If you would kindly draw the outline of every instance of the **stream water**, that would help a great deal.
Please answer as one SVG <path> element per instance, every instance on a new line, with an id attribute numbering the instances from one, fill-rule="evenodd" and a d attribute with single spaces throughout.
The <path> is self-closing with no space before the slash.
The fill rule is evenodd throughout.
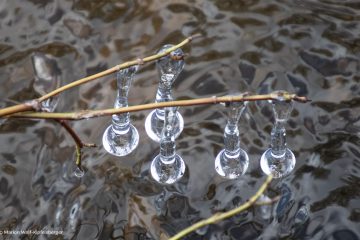
<path id="1" fill-rule="evenodd" d="M 184 70 L 174 84 L 173 94 L 178 100 L 249 92 L 262 94 L 281 89 L 308 97 L 313 101 L 305 104 L 295 103 L 287 128 L 287 142 L 297 158 L 295 169 L 289 176 L 272 182 L 263 199 L 281 196 L 279 202 L 271 206 L 257 207 L 188 235 L 186 239 L 310 239 L 351 240 L 360 239 L 360 4 L 357 0 L 224 0 L 212 1 L 190 0 L 167 1 L 163 0 L 126 1 L 100 0 L 95 1 L 75 0 L 71 1 L 49 0 L 1 0 L 0 8 L 0 108 L 40 96 L 47 89 L 36 80 L 33 65 L 34 57 L 53 59 L 50 63 L 40 64 L 42 77 L 56 76 L 62 85 L 113 66 L 124 61 L 153 54 L 164 44 L 177 43 L 193 33 L 201 33 L 202 37 L 182 49 L 188 54 Z M 260 155 L 268 148 L 274 119 L 268 102 L 250 103 L 240 122 L 241 147 L 248 152 L 250 160 L 248 172 L 238 180 L 226 180 L 217 175 L 214 166 L 214 159 L 223 146 L 223 132 L 226 122 L 225 108 L 220 105 L 186 107 L 180 109 L 186 126 L 176 142 L 178 154 L 182 156 L 186 164 L 185 176 L 178 183 L 168 186 L 160 186 L 149 175 L 150 161 L 159 153 L 159 145 L 148 138 L 144 129 L 144 122 L 149 111 L 132 113 L 131 118 L 140 135 L 139 147 L 129 156 L 120 158 L 111 156 L 101 146 L 102 133 L 110 123 L 110 117 L 105 117 L 72 122 L 72 126 L 85 142 L 95 142 L 99 147 L 84 150 L 83 164 L 87 171 L 81 180 L 73 176 L 74 142 L 55 121 L 14 119 L 2 120 L 0 127 L 0 230 L 60 230 L 64 239 L 157 239 L 173 235 L 188 226 L 217 212 L 229 210 L 243 203 L 254 194 L 265 178 L 259 166 Z M 60 94 L 57 112 L 108 108 L 113 105 L 116 93 L 115 74 Z M 159 77 L 154 63 L 141 67 L 132 85 L 129 98 L 130 105 L 154 102 Z M 4 239 L 19 239 L 30 235 L 3 235 Z M 53 239 L 54 235 L 34 235 L 35 239 Z"/>

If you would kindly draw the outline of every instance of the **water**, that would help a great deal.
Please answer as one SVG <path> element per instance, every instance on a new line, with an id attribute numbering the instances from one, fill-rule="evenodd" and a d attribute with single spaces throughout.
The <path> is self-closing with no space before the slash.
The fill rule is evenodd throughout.
<path id="1" fill-rule="evenodd" d="M 359 239 L 360 203 L 359 179 L 360 175 L 360 74 L 360 41 L 360 6 L 358 1 L 307 0 L 297 1 L 267 0 L 175 1 L 69 1 L 4 1 L 0 2 L 0 87 L 1 106 L 37 97 L 37 92 L 33 89 L 34 75 L 31 58 L 34 51 L 52 55 L 61 71 L 62 84 L 105 69 L 123 61 L 153 54 L 164 44 L 180 42 L 184 37 L 199 32 L 204 36 L 184 48 L 186 66 L 174 84 L 173 97 L 184 99 L 242 92 L 264 93 L 282 89 L 308 96 L 313 102 L 305 104 L 296 103 L 287 126 L 287 145 L 295 154 L 297 161 L 294 171 L 284 179 L 274 181 L 266 195 L 270 198 L 283 194 L 268 221 L 256 216 L 255 209 L 209 227 L 204 235 L 191 234 L 188 239 L 286 239 Z M 65 236 L 76 235 L 78 239 L 107 239 L 124 237 L 130 239 L 157 239 L 174 234 L 197 220 L 206 218 L 218 211 L 229 210 L 246 201 L 256 190 L 264 179 L 259 163 L 260 156 L 269 146 L 273 116 L 268 102 L 249 103 L 247 112 L 240 121 L 241 145 L 249 154 L 250 161 L 247 173 L 239 180 L 224 180 L 217 175 L 214 168 L 214 158 L 223 147 L 223 129 L 226 123 L 225 108 L 221 106 L 195 106 L 180 109 L 185 124 L 183 132 L 176 141 L 177 151 L 187 165 L 183 179 L 171 186 L 159 186 L 149 175 L 150 162 L 159 151 L 159 145 L 148 138 L 144 129 L 145 118 L 150 111 L 131 113 L 132 122 L 139 131 L 140 139 L 139 146 L 130 156 L 118 158 L 106 153 L 101 144 L 102 134 L 111 121 L 110 117 L 73 122 L 73 126 L 85 142 L 95 142 L 98 148 L 83 150 L 86 173 L 80 180 L 72 175 L 64 179 L 63 166 L 76 159 L 73 141 L 56 122 L 32 120 L 5 120 L 0 127 L 0 229 L 63 229 Z M 56 111 L 72 111 L 76 109 L 99 109 L 112 107 L 116 96 L 115 74 L 61 94 Z M 142 66 L 135 78 L 129 94 L 129 105 L 153 102 L 159 79 L 154 64 Z M 161 196 L 166 196 L 160 205 L 156 203 Z"/>

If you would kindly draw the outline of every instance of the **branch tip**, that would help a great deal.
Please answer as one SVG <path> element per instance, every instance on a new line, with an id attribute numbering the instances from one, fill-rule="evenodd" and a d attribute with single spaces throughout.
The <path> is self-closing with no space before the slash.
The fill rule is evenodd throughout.
<path id="1" fill-rule="evenodd" d="M 198 229 L 207 225 L 212 224 L 225 219 L 233 216 L 237 214 L 246 210 L 255 204 L 256 201 L 263 193 L 268 187 L 273 178 L 272 175 L 268 175 L 266 179 L 255 194 L 247 201 L 243 204 L 236 208 L 222 213 L 216 213 L 210 217 L 206 219 L 200 221 L 184 229 L 169 239 L 170 240 L 178 240 L 190 233 L 197 230 Z"/>
<path id="2" fill-rule="evenodd" d="M 294 96 L 293 99 L 295 101 L 302 102 L 303 103 L 310 102 L 313 100 L 306 98 L 308 97 L 302 96 Z"/>
<path id="3" fill-rule="evenodd" d="M 270 199 L 267 201 L 259 201 L 255 202 L 254 206 L 255 205 L 260 206 L 266 205 L 270 205 L 280 200 L 281 196 L 282 195 L 279 195 L 275 197 Z"/>
<path id="4" fill-rule="evenodd" d="M 98 146 L 94 143 L 83 143 L 83 147 L 86 147 L 93 148 Z"/>
<path id="5" fill-rule="evenodd" d="M 197 34 L 194 34 L 188 37 L 189 41 L 191 41 L 197 38 L 203 37 L 201 36 L 203 35 L 199 33 L 195 33 Z"/>

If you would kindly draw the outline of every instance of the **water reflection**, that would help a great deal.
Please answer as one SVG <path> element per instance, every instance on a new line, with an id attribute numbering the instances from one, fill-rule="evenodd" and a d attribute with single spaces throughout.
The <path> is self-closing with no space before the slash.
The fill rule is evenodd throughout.
<path id="1" fill-rule="evenodd" d="M 359 239 L 358 185 L 360 169 L 359 81 L 359 7 L 357 1 L 315 1 L 241 0 L 176 2 L 152 1 L 111 1 L 103 0 L 89 3 L 85 1 L 4 1 L 0 2 L 0 105 L 4 106 L 38 96 L 43 85 L 38 88 L 35 81 L 53 76 L 67 83 L 125 60 L 151 54 L 165 44 L 174 44 L 185 36 L 198 32 L 203 34 L 203 38 L 182 49 L 190 55 L 185 60 L 187 65 L 174 86 L 174 97 L 184 99 L 226 94 L 233 90 L 263 93 L 284 89 L 308 96 L 313 102 L 308 104 L 295 104 L 289 123 L 288 144 L 299 159 L 292 174 L 281 182 L 274 183 L 266 195 L 269 199 L 280 193 L 281 201 L 272 207 L 270 218 L 258 208 L 212 226 L 188 237 L 194 239 L 270 239 L 274 238 L 345 239 Z M 246 201 L 260 184 L 263 178 L 259 169 L 258 159 L 267 146 L 272 120 L 268 108 L 261 103 L 250 104 L 247 120 L 239 124 L 247 131 L 241 137 L 245 149 L 249 154 L 249 172 L 238 182 L 227 182 L 215 175 L 213 160 L 220 148 L 221 128 L 226 122 L 219 106 L 197 106 L 180 109 L 185 121 L 184 132 L 177 141 L 179 152 L 188 166 L 184 179 L 173 186 L 167 187 L 156 184 L 147 173 L 149 162 L 159 150 L 157 144 L 151 143 L 143 128 L 145 112 L 132 115 L 134 125 L 139 129 L 140 141 L 138 150 L 127 157 L 119 159 L 108 155 L 100 148 L 84 151 L 84 163 L 88 172 L 81 181 L 73 175 L 74 148 L 72 140 L 52 122 L 29 120 L 7 120 L 0 125 L 0 229 L 9 229 L 57 227 L 66 229 L 67 237 L 103 239 L 118 238 L 132 238 L 157 239 L 161 236 L 170 236 L 193 223 L 217 212 L 231 209 Z M 108 77 L 62 94 L 56 110 L 63 111 L 91 108 L 98 109 L 110 107 L 114 101 L 114 79 Z M 129 105 L 153 102 L 157 85 L 155 65 L 148 65 L 140 71 L 129 96 Z M 109 117 L 72 123 L 80 136 L 99 145 L 104 128 L 109 124 Z M 33 62 L 41 71 L 35 76 Z"/>
<path id="2" fill-rule="evenodd" d="M 258 216 L 262 219 L 266 221 L 269 220 L 272 215 L 272 208 L 273 208 L 272 204 L 265 204 L 265 205 L 257 207 L 256 207 L 255 211 L 255 216 Z M 257 202 L 260 203 L 265 202 L 263 203 L 270 202 L 271 202 L 271 199 L 266 195 L 262 194 L 258 199 Z"/>
<path id="3" fill-rule="evenodd" d="M 79 221 L 80 216 L 80 202 L 75 202 L 71 207 L 69 212 L 67 229 L 68 229 L 66 236 L 69 237 L 73 236 L 75 232 Z"/>

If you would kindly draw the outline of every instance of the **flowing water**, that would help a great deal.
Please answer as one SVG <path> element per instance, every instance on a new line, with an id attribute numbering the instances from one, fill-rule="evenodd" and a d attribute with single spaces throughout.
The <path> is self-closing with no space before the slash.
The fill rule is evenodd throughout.
<path id="1" fill-rule="evenodd" d="M 164 44 L 173 44 L 194 33 L 201 33 L 202 37 L 182 49 L 188 54 L 184 70 L 174 84 L 173 94 L 176 99 L 187 99 L 244 92 L 265 93 L 282 89 L 309 97 L 313 101 L 306 104 L 295 103 L 287 128 L 287 140 L 297 159 L 294 171 L 287 177 L 273 182 L 262 198 L 267 199 L 281 195 L 280 201 L 272 206 L 257 207 L 188 235 L 187 239 L 360 239 L 360 2 L 356 0 L 228 0 L 208 1 L 194 0 L 184 1 L 146 0 L 142 1 L 108 0 L 87 1 L 33 0 L 2 0 L 0 6 L 0 106 L 4 107 L 39 96 L 32 60 L 35 56 L 46 56 L 54 61 L 44 66 L 64 84 L 111 67 L 124 61 L 153 54 Z M 160 186 L 149 175 L 150 161 L 159 153 L 159 145 L 148 138 L 144 129 L 144 122 L 149 110 L 131 114 L 132 122 L 139 132 L 140 138 L 139 146 L 130 156 L 118 158 L 106 153 L 101 144 L 102 134 L 110 122 L 110 117 L 76 121 L 71 124 L 85 142 L 95 142 L 99 147 L 84 150 L 85 176 L 80 180 L 73 176 L 74 143 L 58 123 L 53 121 L 11 119 L 0 122 L 0 230 L 61 230 L 63 239 L 157 239 L 175 234 L 184 228 L 219 211 L 229 210 L 245 202 L 266 179 L 259 166 L 260 155 L 268 148 L 273 119 L 268 102 L 250 103 L 240 122 L 241 147 L 248 152 L 250 160 L 248 172 L 238 180 L 226 180 L 219 177 L 214 169 L 214 159 L 223 146 L 223 132 L 226 122 L 225 108 L 220 105 L 186 107 L 180 109 L 185 121 L 185 129 L 177 140 L 177 151 L 187 164 L 185 175 L 180 182 L 170 186 Z M 113 105 L 116 94 L 115 74 L 60 94 L 56 112 L 109 108 Z M 157 70 L 153 63 L 141 67 L 130 90 L 129 105 L 154 102 L 158 82 Z M 4 239 L 17 239 L 31 235 L 3 235 Z M 55 235 L 34 235 L 32 239 L 48 239 Z"/>

